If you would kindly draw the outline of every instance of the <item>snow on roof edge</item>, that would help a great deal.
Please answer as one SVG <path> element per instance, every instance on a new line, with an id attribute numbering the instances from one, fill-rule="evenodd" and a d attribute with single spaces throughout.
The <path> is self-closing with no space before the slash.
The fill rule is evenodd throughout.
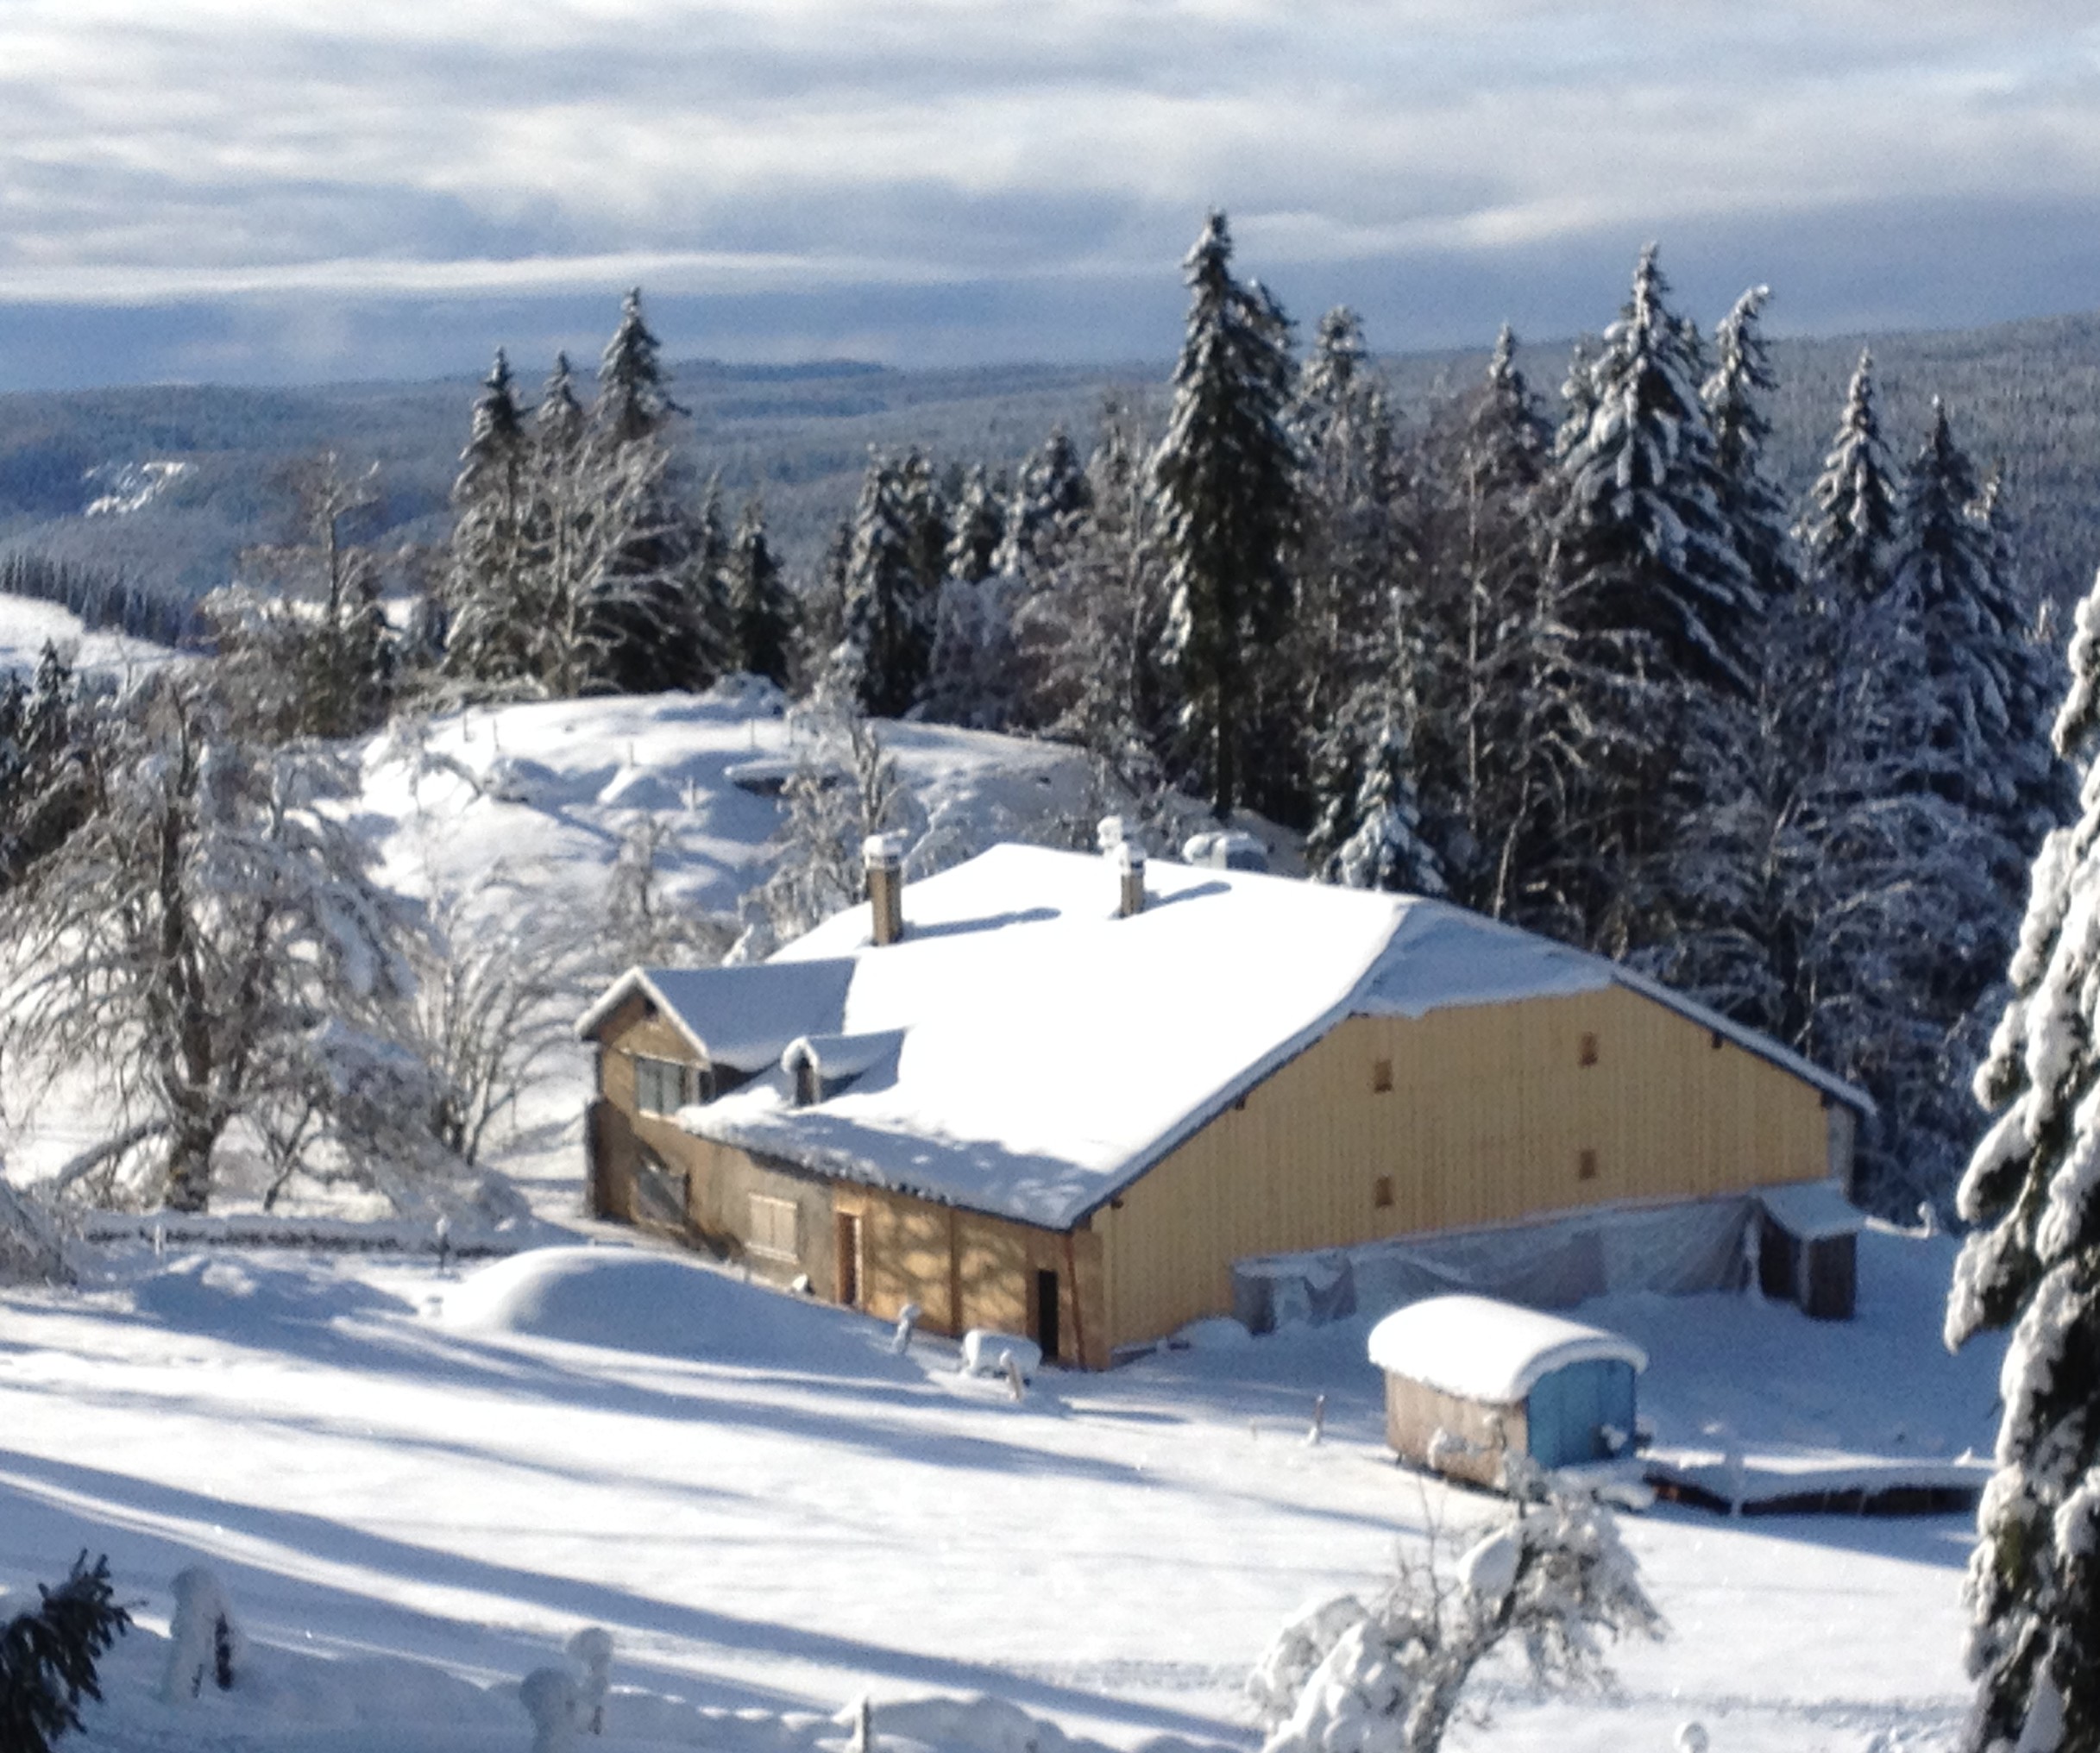
<path id="1" fill-rule="evenodd" d="M 704 1040 L 698 1037 L 677 1009 L 654 983 L 646 969 L 636 964 L 618 977 L 598 1001 L 584 1011 L 573 1026 L 575 1037 L 585 1041 L 626 999 L 638 992 L 649 999 L 660 1015 L 669 1018 L 695 1050 L 706 1056 L 709 1052 Z"/>

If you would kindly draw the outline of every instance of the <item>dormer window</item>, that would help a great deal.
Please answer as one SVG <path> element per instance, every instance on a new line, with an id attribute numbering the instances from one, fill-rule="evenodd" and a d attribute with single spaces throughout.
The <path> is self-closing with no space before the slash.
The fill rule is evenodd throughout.
<path id="1" fill-rule="evenodd" d="M 635 1061 L 636 1107 L 641 1114 L 670 1116 L 684 1106 L 711 1100 L 714 1093 L 714 1080 L 707 1067 L 637 1055 Z"/>

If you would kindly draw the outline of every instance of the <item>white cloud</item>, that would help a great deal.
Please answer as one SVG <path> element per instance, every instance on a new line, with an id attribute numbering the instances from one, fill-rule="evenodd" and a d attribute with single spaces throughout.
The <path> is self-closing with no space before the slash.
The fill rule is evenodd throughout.
<path id="1" fill-rule="evenodd" d="M 1955 201 L 2091 201 L 2100 181 L 2100 41 L 2084 8 L 2010 0 L 1837 0 L 1749 8 L 1734 0 L 14 0 L 0 12 L 0 298 L 196 299 L 270 292 L 525 293 L 641 273 L 696 292 L 791 285 L 909 284 L 1165 273 L 1208 204 L 1227 205 L 1257 269 L 1509 253 L 1561 240 Z"/>

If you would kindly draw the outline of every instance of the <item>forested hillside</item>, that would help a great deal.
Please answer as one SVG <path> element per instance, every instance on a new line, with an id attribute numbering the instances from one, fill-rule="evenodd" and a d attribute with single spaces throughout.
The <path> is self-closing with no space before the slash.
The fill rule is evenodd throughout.
<path id="1" fill-rule="evenodd" d="M 1971 336 L 1772 343 L 1758 287 L 1716 319 L 1678 310 L 1656 250 L 1643 254 L 1615 318 L 1575 345 L 1385 361 L 1348 309 L 1296 321 L 1236 265 L 1227 221 L 1214 213 L 1185 261 L 1187 330 L 1172 372 L 895 373 L 858 365 L 671 370 L 634 292 L 595 365 L 495 359 L 482 383 L 255 394 L 177 389 L 19 399 L 0 489 L 12 494 L 10 583 L 81 614 L 212 654 L 112 695 L 52 656 L 0 695 L 0 879 L 25 954 L 95 939 L 131 855 L 202 809 L 306 902 L 251 923 L 248 943 L 299 947 L 257 964 L 353 980 L 366 1076 L 423 1053 L 402 1023 L 404 929 L 324 813 L 294 824 L 274 799 L 330 788 L 312 750 L 481 703 L 696 691 L 743 674 L 783 689 L 821 719 L 827 762 L 783 776 L 778 869 L 708 953 L 803 928 L 858 892 L 861 836 L 895 826 L 902 800 L 877 725 L 904 719 L 1056 739 L 1086 753 L 1097 801 L 1170 853 L 1197 813 L 1254 812 L 1304 837 L 1306 867 L 1324 881 L 1434 894 L 1642 967 L 1864 1085 L 1880 1108 L 1862 1140 L 1862 1196 L 1889 1213 L 1947 1200 L 1976 1123 L 1965 1088 L 1996 1012 L 2031 859 L 2069 799 L 2046 728 L 2062 688 L 2060 606 L 2095 556 L 2100 324 L 2072 319 Z M 23 1052 L 83 1047 L 114 1000 L 27 964 L 10 1028 Z M 167 1197 L 201 1203 L 220 1138 L 242 1111 L 200 1090 L 165 1124 Z M 374 1114 L 318 1093 L 346 1075 L 283 1039 L 291 1160 L 333 1120 L 355 1130 Z M 343 1000 L 318 990 L 280 994 L 287 1030 Z M 247 1039 L 202 1076 L 261 1088 Z M 149 1016 L 156 963 L 113 946 Z"/>
<path id="2" fill-rule="evenodd" d="M 438 539 L 475 382 L 466 376 L 431 383 L 324 386 L 294 391 L 175 386 L 0 396 L 0 543 L 122 574 L 135 589 L 190 601 L 228 578 L 241 549 L 280 535 L 292 502 L 282 477 L 292 462 L 324 448 L 380 467 L 383 495 L 370 531 L 403 541 Z M 920 447 L 937 461 L 1014 468 L 1057 424 L 1085 442 L 1110 393 L 1156 421 L 1164 416 L 1167 360 L 1111 369 L 1039 366 L 918 372 L 841 361 L 762 368 L 688 358 L 670 368 L 699 476 L 719 471 L 730 498 L 763 487 L 775 542 L 793 574 L 814 569 L 831 526 L 851 508 L 869 448 Z M 1772 341 L 1771 468 L 1789 493 L 1806 491 L 1859 350 L 1872 346 L 1889 433 L 1900 447 L 1922 435 L 1932 395 L 1946 399 L 1964 446 L 1976 457 L 2006 462 L 2006 504 L 2018 526 L 2023 568 L 2061 606 L 2088 582 L 2100 540 L 2100 316 L 2074 316 L 1971 330 Z M 1495 313 L 1483 311 L 1480 347 L 1462 353 L 1391 354 L 1368 334 L 1404 428 L 1479 378 L 1493 345 Z M 1558 389 L 1572 342 L 1520 336 L 1517 363 L 1542 390 Z M 184 465 L 157 484 L 139 472 L 149 462 Z M 1601 288 L 1597 328 L 1610 320 L 1612 291 Z M 519 360 L 520 371 L 536 374 L 552 361 Z M 673 348 L 706 338 L 669 336 Z"/>

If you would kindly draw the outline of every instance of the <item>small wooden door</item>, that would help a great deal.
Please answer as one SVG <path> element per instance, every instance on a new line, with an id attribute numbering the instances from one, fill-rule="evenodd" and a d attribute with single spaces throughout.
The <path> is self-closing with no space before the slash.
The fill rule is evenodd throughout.
<path id="1" fill-rule="evenodd" d="M 836 1246 L 838 1302 L 848 1307 L 858 1307 L 861 1305 L 864 1279 L 861 1218 L 858 1214 L 839 1213 L 836 1216 Z"/>
<path id="2" fill-rule="evenodd" d="M 1038 1270 L 1035 1274 L 1035 1337 L 1046 1361 L 1057 1361 L 1060 1357 L 1059 1274 L 1053 1270 Z"/>

